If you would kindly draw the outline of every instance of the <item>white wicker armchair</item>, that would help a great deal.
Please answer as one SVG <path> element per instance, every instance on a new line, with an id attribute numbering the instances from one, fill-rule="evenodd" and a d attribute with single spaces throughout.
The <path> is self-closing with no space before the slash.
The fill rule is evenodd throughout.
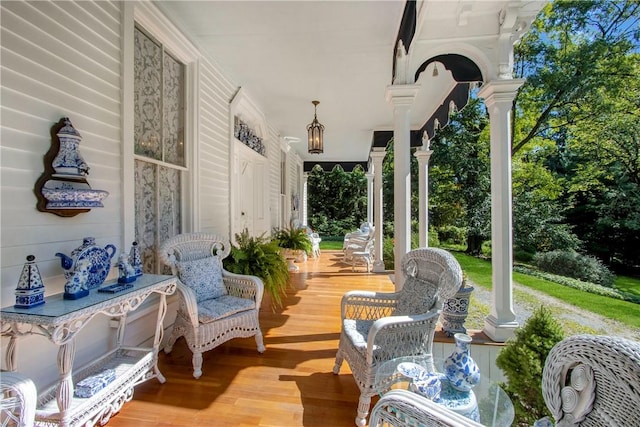
<path id="1" fill-rule="evenodd" d="M 547 406 L 555 419 L 558 426 L 638 426 L 640 422 L 640 343 L 622 338 L 610 336 L 577 335 L 565 339 L 552 348 L 546 360 L 543 375 L 543 395 Z"/>
<path id="2" fill-rule="evenodd" d="M 224 270 L 222 261 L 230 252 L 230 244 L 227 240 L 212 234 L 202 233 L 191 233 L 178 235 L 168 240 L 161 246 L 159 255 L 161 260 L 180 278 L 178 289 L 181 300 L 175 323 L 164 350 L 168 354 L 178 338 L 184 336 L 188 346 L 192 352 L 193 376 L 198 379 L 202 374 L 202 353 L 212 349 L 233 338 L 254 336 L 259 353 L 264 352 L 263 336 L 260 328 L 258 315 L 263 293 L 263 283 L 259 277 L 235 274 Z"/>
<path id="3" fill-rule="evenodd" d="M 372 396 L 376 393 L 374 386 L 375 375 L 378 368 L 384 362 L 398 357 L 425 354 L 431 354 L 435 328 L 440 314 L 443 301 L 453 296 L 462 284 L 462 271 L 456 259 L 449 253 L 441 249 L 423 248 L 409 252 L 403 257 L 401 266 L 406 278 L 403 288 L 400 292 L 386 293 L 351 291 L 343 296 L 341 305 L 342 329 L 333 372 L 337 375 L 345 358 L 353 373 L 354 378 L 361 392 L 355 421 L 357 426 L 365 426 Z"/>
<path id="4" fill-rule="evenodd" d="M 397 389 L 387 392 L 376 404 L 371 412 L 369 427 L 415 427 L 419 426 L 440 427 L 482 427 L 482 425 L 463 416 L 416 393 L 406 390 Z"/>
<path id="5" fill-rule="evenodd" d="M 1 395 L 0 408 L 0 424 L 3 426 L 15 425 L 21 427 L 29 427 L 33 426 L 36 413 L 36 408 L 38 397 L 36 387 L 32 380 L 24 375 L 17 372 L 6 372 L 0 372 L 0 391 Z"/>

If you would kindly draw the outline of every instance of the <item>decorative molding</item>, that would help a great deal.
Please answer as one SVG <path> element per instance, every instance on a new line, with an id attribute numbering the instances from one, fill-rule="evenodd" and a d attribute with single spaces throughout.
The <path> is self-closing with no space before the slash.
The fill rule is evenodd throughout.
<path id="1" fill-rule="evenodd" d="M 246 123 L 239 118 L 238 116 L 234 116 L 234 136 L 240 141 L 250 148 L 263 156 L 267 156 L 266 152 L 266 148 L 263 142 L 263 138 L 257 135 L 255 131 Z"/>

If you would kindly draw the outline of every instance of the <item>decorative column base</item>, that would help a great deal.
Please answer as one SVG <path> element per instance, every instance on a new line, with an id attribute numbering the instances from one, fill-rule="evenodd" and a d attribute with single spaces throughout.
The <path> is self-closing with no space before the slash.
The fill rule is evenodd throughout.
<path id="1" fill-rule="evenodd" d="M 483 332 L 491 339 L 495 342 L 505 342 L 509 339 L 515 335 L 515 331 L 519 326 L 518 322 L 514 321 L 501 323 L 492 315 L 490 315 L 485 318 L 485 326 Z"/>
<path id="2" fill-rule="evenodd" d="M 386 272 L 385 266 L 383 261 L 375 261 L 373 265 L 372 272 L 377 273 L 382 273 Z"/>

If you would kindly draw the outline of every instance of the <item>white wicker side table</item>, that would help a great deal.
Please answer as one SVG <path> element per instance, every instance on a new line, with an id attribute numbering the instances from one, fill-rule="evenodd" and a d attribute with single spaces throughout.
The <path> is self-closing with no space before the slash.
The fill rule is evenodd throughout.
<path id="1" fill-rule="evenodd" d="M 94 288 L 89 296 L 75 300 L 65 300 L 61 293 L 45 298 L 45 304 L 27 309 L 10 306 L 0 310 L 1 335 L 11 337 L 6 352 L 7 368 L 11 371 L 17 370 L 15 352 L 19 336 L 27 334 L 41 334 L 59 347 L 57 361 L 60 377 L 58 384 L 40 393 L 36 413 L 36 424 L 67 426 L 105 424 L 113 414 L 119 411 L 123 404 L 133 398 L 133 387 L 139 383 L 155 377 L 162 383 L 166 380 L 157 367 L 157 357 L 163 333 L 163 320 L 167 310 L 166 296 L 174 293 L 177 286 L 177 278 L 173 276 L 145 274 L 136 280 L 133 287 L 114 294 L 97 292 Z M 88 366 L 72 372 L 76 348 L 76 335 L 98 313 L 119 318 L 118 332 L 114 349 Z M 150 294 L 160 294 L 155 335 L 153 346 L 148 348 L 122 346 L 127 314 L 140 306 Z M 74 384 L 107 369 L 115 369 L 116 379 L 91 397 L 81 398 L 74 396 Z M 117 282 L 113 280 L 105 283 L 103 288 Z"/>

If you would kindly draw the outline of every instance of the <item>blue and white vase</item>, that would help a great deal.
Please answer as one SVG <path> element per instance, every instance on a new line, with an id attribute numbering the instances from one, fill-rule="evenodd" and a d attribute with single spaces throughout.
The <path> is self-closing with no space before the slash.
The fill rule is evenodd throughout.
<path id="1" fill-rule="evenodd" d="M 133 241 L 129 254 L 129 262 L 134 269 L 134 273 L 136 277 L 141 276 L 143 273 L 142 259 L 139 247 L 137 241 Z"/>
<path id="2" fill-rule="evenodd" d="M 470 391 L 480 380 L 480 373 L 477 365 L 470 355 L 470 346 L 472 339 L 469 335 L 461 333 L 455 333 L 454 338 L 456 347 L 454 352 L 450 356 L 445 359 L 443 367 L 446 376 L 453 388 L 460 391 Z"/>

